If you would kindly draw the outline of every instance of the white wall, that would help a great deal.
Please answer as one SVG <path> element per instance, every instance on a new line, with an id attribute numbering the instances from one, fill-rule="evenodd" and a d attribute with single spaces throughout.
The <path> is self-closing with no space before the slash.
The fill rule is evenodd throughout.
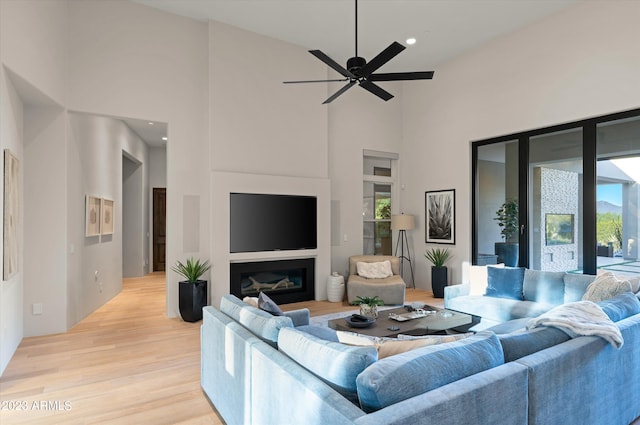
<path id="1" fill-rule="evenodd" d="M 23 336 L 23 273 L 24 261 L 19 266 L 19 272 L 7 281 L 0 282 L 0 374 L 3 372 L 21 340 Z M 2 149 L 10 149 L 22 164 L 23 153 L 22 142 L 23 104 L 12 83 L 8 78 L 4 68 L 0 66 L 0 90 L 2 94 L 0 98 L 0 137 Z M 0 204 L 4 209 L 4 199 L 0 199 Z M 24 226 L 20 225 L 18 230 L 22 232 Z M 21 259 L 23 255 L 22 249 L 19 253 Z M 0 232 L 4 236 L 4 228 Z M 19 210 L 23 211 L 22 205 Z"/>
<path id="2" fill-rule="evenodd" d="M 52 104 L 62 105 L 66 97 L 67 76 L 64 65 L 67 59 L 66 38 L 66 1 L 45 1 L 0 1 L 0 100 L 0 149 L 10 148 L 20 160 L 22 177 L 25 170 L 37 158 L 30 156 L 26 158 L 23 152 L 25 142 L 32 141 L 36 144 L 44 143 L 40 136 L 46 134 L 50 139 L 51 147 L 59 146 L 61 138 L 59 121 L 55 116 L 59 111 L 50 115 L 41 108 L 43 101 L 48 107 Z M 35 256 L 25 255 L 29 246 L 33 246 L 31 236 L 34 232 L 27 234 L 26 227 L 32 228 L 22 220 L 19 227 L 19 234 L 26 238 L 20 243 L 20 272 L 9 281 L 0 283 L 0 374 L 4 369 L 24 334 L 24 297 L 41 291 L 48 294 L 56 293 L 50 310 L 45 310 L 46 314 L 58 312 L 64 306 L 64 295 L 57 292 L 63 279 L 63 266 L 56 262 L 59 258 L 53 252 L 45 259 L 34 264 L 30 262 Z M 45 239 L 47 247 L 64 243 L 54 226 L 44 226 L 45 230 L 37 236 L 37 240 Z M 50 268 L 50 279 L 42 280 L 37 276 L 33 282 L 24 272 L 46 273 L 45 266 Z M 51 205 L 53 219 L 58 220 L 62 205 L 58 200 Z M 22 195 L 21 212 L 28 202 Z M 7 81 L 12 78 L 20 87 L 16 88 Z M 36 229 L 32 216 L 24 216 Z M 25 195 L 24 184 L 31 181 L 23 181 L 21 194 Z M 50 201 L 52 194 L 47 194 L 43 200 Z M 51 177 L 59 178 L 59 172 Z M 61 158 L 57 152 L 53 157 Z M 36 272 L 37 267 L 44 267 Z"/>
<path id="3" fill-rule="evenodd" d="M 359 87 L 353 87 L 329 105 L 329 157 L 331 185 L 331 198 L 336 208 L 332 232 L 339 237 L 332 247 L 332 270 L 345 274 L 348 269 L 348 256 L 363 254 L 363 149 L 395 153 L 400 153 L 402 140 L 402 98 L 403 94 L 402 85 L 398 83 L 381 83 L 380 85 L 396 97 L 385 102 Z M 408 214 L 419 214 L 420 210 L 408 209 L 401 205 L 392 205 L 393 213 L 403 211 Z M 340 86 L 334 84 L 329 87 L 329 94 L 337 91 Z M 402 180 L 399 174 L 396 178 L 397 186 Z M 401 154 L 398 162 L 402 164 L 405 159 Z M 402 187 L 396 187 L 398 193 L 402 192 Z M 393 234 L 394 243 L 397 235 Z"/>
<path id="4" fill-rule="evenodd" d="M 67 154 L 67 189 L 68 193 L 67 234 L 70 253 L 67 260 L 69 273 L 68 279 L 69 301 L 68 313 L 70 326 L 76 323 L 119 293 L 122 287 L 123 267 L 123 195 L 123 151 L 141 165 L 141 182 L 143 187 L 148 185 L 146 167 L 148 155 L 146 145 L 119 119 L 82 113 L 70 113 Z M 92 195 L 114 200 L 114 234 L 85 237 L 84 227 L 85 195 Z M 133 255 L 141 262 L 143 243 L 142 237 L 143 229 L 148 229 L 147 200 L 140 191 L 139 196 L 144 206 L 129 219 L 139 222 L 131 231 L 136 234 L 137 241 L 130 241 L 136 251 Z"/>
<path id="5" fill-rule="evenodd" d="M 122 199 L 121 203 L 122 209 L 122 259 L 123 277 L 128 278 L 145 276 L 148 271 L 148 241 L 147 237 L 149 216 L 148 212 L 149 206 L 145 184 L 148 174 L 148 166 L 147 161 L 143 164 L 130 156 L 126 151 L 122 153 Z"/>
<path id="6" fill-rule="evenodd" d="M 403 101 L 404 139 L 401 153 L 404 183 L 408 183 L 402 201 L 404 209 L 421 212 L 424 221 L 424 191 L 456 188 L 456 245 L 452 247 L 455 257 L 449 264 L 452 268 L 452 282 L 460 281 L 462 261 L 469 260 L 471 251 L 471 170 L 470 145 L 471 141 L 640 107 L 640 43 L 640 27 L 636 22 L 640 12 L 640 2 L 582 2 L 564 11 L 508 36 L 501 38 L 437 68 L 435 77 L 429 84 L 415 85 L 410 92 L 406 82 Z M 418 254 L 417 281 L 420 287 L 430 289 L 426 260 Z M 414 244 L 415 252 L 421 253 L 426 245 L 418 239 Z M 416 229 L 415 233 L 424 232 L 424 227 Z"/>
<path id="7" fill-rule="evenodd" d="M 194 223 L 183 215 L 182 201 L 185 195 L 194 196 L 201 200 L 196 214 L 199 224 L 191 231 L 201 235 L 209 235 L 209 213 L 208 76 L 208 33 L 206 24 L 128 2 L 87 0 L 69 2 L 69 105 L 70 109 L 112 116 L 122 116 L 168 123 L 167 166 L 167 264 L 172 264 L 188 255 L 209 258 L 208 237 L 200 238 L 197 252 L 184 253 L 183 248 L 184 225 L 194 227 Z M 171 317 L 178 314 L 177 302 L 178 276 L 171 272 L 167 274 L 167 312 Z"/>
<path id="8" fill-rule="evenodd" d="M 210 59 L 211 145 L 210 150 L 212 170 L 283 176 L 326 178 L 328 174 L 327 141 L 327 107 L 321 103 L 326 99 L 326 87 L 322 84 L 307 84 L 285 85 L 281 81 L 300 79 L 326 79 L 326 67 L 303 48 L 272 39 L 217 22 L 210 21 L 209 26 L 210 48 Z"/>

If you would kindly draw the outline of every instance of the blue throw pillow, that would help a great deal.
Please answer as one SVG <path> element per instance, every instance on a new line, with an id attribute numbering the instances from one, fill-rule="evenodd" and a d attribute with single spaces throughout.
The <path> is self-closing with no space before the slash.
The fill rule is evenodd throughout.
<path id="1" fill-rule="evenodd" d="M 636 296 L 636 295 L 630 292 L 626 292 L 618 295 L 615 297 L 607 300 L 601 301 L 597 303 L 613 322 L 617 322 L 633 315 L 640 313 L 640 301 Z"/>
<path id="2" fill-rule="evenodd" d="M 506 267 L 502 268 L 488 267 L 487 270 L 487 289 L 484 295 L 499 298 L 504 298 L 518 300 L 523 300 L 523 285 L 525 269 L 523 268 L 518 268 Z"/>
<path id="3" fill-rule="evenodd" d="M 357 404 L 356 377 L 369 366 L 378 360 L 378 353 L 375 347 L 367 347 L 353 346 L 325 340 L 294 328 L 283 328 L 279 334 L 278 343 L 278 349 L 324 381 L 351 401 Z"/>
<path id="4" fill-rule="evenodd" d="M 268 312 L 275 316 L 281 316 L 285 314 L 274 301 L 263 292 L 259 292 L 258 305 L 261 310 Z"/>
<path id="5" fill-rule="evenodd" d="M 494 333 L 485 331 L 459 341 L 427 346 L 385 358 L 374 363 L 356 377 L 358 396 L 362 410 L 369 413 L 427 392 L 445 385 L 500 365 L 504 363 L 504 356 L 501 344 Z"/>

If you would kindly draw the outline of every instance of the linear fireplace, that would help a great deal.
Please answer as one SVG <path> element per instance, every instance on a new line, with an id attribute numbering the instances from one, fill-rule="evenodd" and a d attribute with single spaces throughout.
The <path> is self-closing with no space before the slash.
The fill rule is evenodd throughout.
<path id="1" fill-rule="evenodd" d="M 283 304 L 314 299 L 315 259 L 311 258 L 299 259 L 230 263 L 230 293 L 241 299 L 248 296 L 257 297 L 260 292 L 264 292 L 277 303 Z"/>

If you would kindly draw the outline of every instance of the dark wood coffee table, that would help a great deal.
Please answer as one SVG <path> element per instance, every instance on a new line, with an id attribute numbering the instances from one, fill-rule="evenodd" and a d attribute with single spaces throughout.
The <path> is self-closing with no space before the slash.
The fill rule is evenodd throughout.
<path id="1" fill-rule="evenodd" d="M 472 325 L 472 316 L 464 313 L 441 309 L 425 305 L 424 310 L 433 312 L 422 317 L 404 321 L 399 321 L 389 318 L 389 314 L 403 315 L 409 313 L 404 307 L 380 311 L 376 322 L 370 326 L 365 328 L 358 328 L 349 326 L 344 318 L 334 319 L 328 321 L 328 326 L 333 329 L 337 330 L 355 332 L 371 336 L 386 337 L 393 337 L 399 334 L 419 335 L 442 334 L 464 332 Z"/>

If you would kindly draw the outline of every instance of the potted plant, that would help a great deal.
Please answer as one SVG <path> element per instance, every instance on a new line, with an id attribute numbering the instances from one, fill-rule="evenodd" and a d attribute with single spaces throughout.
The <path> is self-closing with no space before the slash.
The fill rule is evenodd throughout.
<path id="1" fill-rule="evenodd" d="M 360 314 L 364 316 L 373 319 L 377 319 L 378 315 L 377 307 L 384 304 L 384 301 L 377 296 L 371 297 L 364 297 L 358 296 L 354 304 L 359 304 L 360 308 Z"/>
<path id="2" fill-rule="evenodd" d="M 448 270 L 445 264 L 451 257 L 452 255 L 448 249 L 444 248 L 432 248 L 425 251 L 424 255 L 433 265 L 431 268 L 431 280 L 434 297 L 439 298 L 444 298 L 444 289 L 448 284 Z"/>
<path id="3" fill-rule="evenodd" d="M 496 213 L 494 220 L 498 221 L 498 224 L 501 230 L 500 232 L 504 241 L 495 243 L 495 253 L 498 257 L 498 262 L 503 263 L 507 266 L 514 267 L 518 265 L 518 229 L 519 225 L 518 212 L 518 202 L 514 199 L 510 199 L 505 201 Z"/>
<path id="4" fill-rule="evenodd" d="M 207 305 L 207 280 L 200 280 L 200 277 L 210 269 L 210 264 L 208 260 L 202 262 L 193 258 L 188 258 L 185 264 L 178 260 L 176 264 L 172 269 L 186 280 L 179 282 L 179 308 L 181 316 L 185 322 L 196 322 L 202 319 L 202 308 Z"/>

